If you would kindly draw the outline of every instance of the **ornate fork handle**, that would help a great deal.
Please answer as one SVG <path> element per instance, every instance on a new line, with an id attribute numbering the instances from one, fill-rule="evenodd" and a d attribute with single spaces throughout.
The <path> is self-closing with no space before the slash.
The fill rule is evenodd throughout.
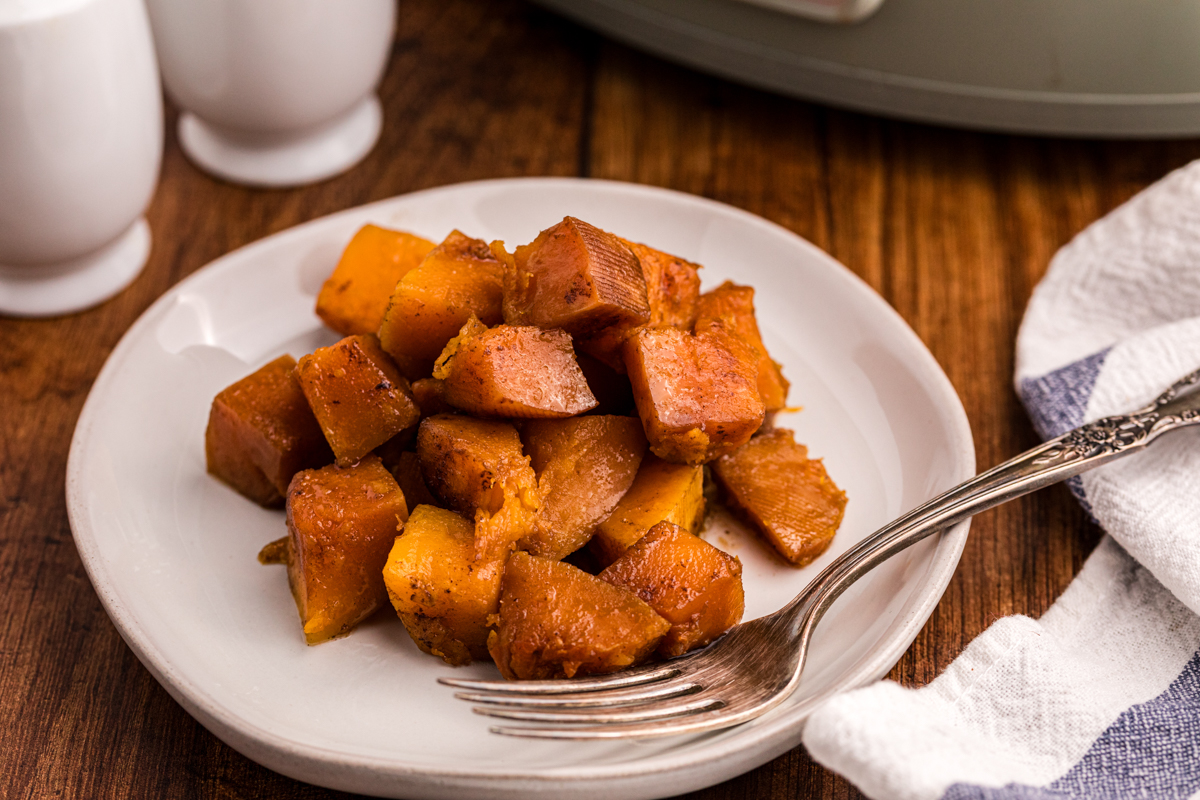
<path id="1" fill-rule="evenodd" d="M 1083 425 L 988 470 L 907 513 L 870 536 L 835 560 L 792 602 L 772 616 L 776 624 L 783 625 L 791 636 L 799 638 L 804 650 L 816 624 L 836 598 L 863 575 L 898 552 L 931 535 L 983 511 L 1124 456 L 1141 451 L 1161 435 L 1200 422 L 1200 369 L 1175 383 L 1148 406 L 1130 414 L 1108 417 Z M 800 668 L 805 658 L 802 650 Z"/>

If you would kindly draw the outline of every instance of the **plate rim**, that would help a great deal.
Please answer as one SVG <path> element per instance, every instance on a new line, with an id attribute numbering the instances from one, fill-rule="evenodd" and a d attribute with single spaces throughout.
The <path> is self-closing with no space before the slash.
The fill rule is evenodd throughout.
<path id="1" fill-rule="evenodd" d="M 427 792 L 420 796 L 449 797 L 464 789 L 490 791 L 496 796 L 517 797 L 540 788 L 610 797 L 615 783 L 647 791 L 671 776 L 670 794 L 710 785 L 717 781 L 687 782 L 688 771 L 719 775 L 718 782 L 752 768 L 797 746 L 805 719 L 819 700 L 774 711 L 734 737 L 690 748 L 681 753 L 666 752 L 632 762 L 511 769 L 423 767 L 419 763 L 333 749 L 282 736 L 246 720 L 214 699 L 204 687 L 183 679 L 113 591 L 83 499 L 84 466 L 102 395 L 143 335 L 192 283 L 234 268 L 248 253 L 307 235 L 310 229 L 397 203 L 449 193 L 542 184 L 661 197 L 740 217 L 745 221 L 783 235 L 827 263 L 841 279 L 852 284 L 903 330 L 950 416 L 951 445 L 957 445 L 955 480 L 965 480 L 975 472 L 974 441 L 964 407 L 940 364 L 900 314 L 854 272 L 798 234 L 753 213 L 719 201 L 666 188 L 618 181 L 571 177 L 515 177 L 461 182 L 406 193 L 323 215 L 246 244 L 203 265 L 170 288 L 144 310 L 118 341 L 93 382 L 72 435 L 65 480 L 68 517 L 75 544 L 93 589 L 122 638 L 155 679 L 198 722 L 231 747 L 268 768 L 304 781 L 344 789 L 351 784 L 314 777 L 313 767 L 331 780 L 349 770 L 370 770 L 376 780 L 354 783 L 354 790 L 391 783 L 396 790 Z M 910 602 L 897 629 L 877 651 L 838 681 L 832 691 L 843 692 L 873 682 L 886 674 L 909 647 L 941 599 L 960 560 L 969 528 L 969 519 L 932 538 L 935 544 L 927 579 Z M 654 797 L 658 794 L 635 791 L 627 796 Z"/>

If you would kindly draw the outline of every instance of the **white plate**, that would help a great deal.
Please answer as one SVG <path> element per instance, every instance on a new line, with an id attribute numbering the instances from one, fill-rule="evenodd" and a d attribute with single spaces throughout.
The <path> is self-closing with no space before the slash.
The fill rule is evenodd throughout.
<path id="1" fill-rule="evenodd" d="M 784 566 L 727 518 L 716 517 L 704 535 L 743 558 L 749 618 L 780 607 L 838 553 L 904 510 L 973 474 L 975 457 L 968 422 L 952 387 L 922 343 L 886 303 L 836 261 L 792 233 L 745 212 L 700 198 L 648 187 L 572 179 L 521 179 L 478 182 L 425 191 L 346 211 L 275 235 L 218 259 L 162 296 L 124 336 L 96 381 L 75 430 L 67 476 L 67 503 L 77 547 L 101 601 L 131 649 L 178 702 L 216 736 L 253 760 L 295 778 L 343 790 L 406 798 L 480 797 L 645 798 L 678 794 L 729 779 L 797 746 L 809 699 L 828 691 L 862 685 L 885 674 L 909 645 L 943 593 L 960 556 L 967 525 L 922 543 L 876 571 L 840 599 L 818 631 L 801 688 L 787 704 L 755 722 L 720 733 L 636 743 L 585 743 L 512 740 L 487 733 L 487 723 L 435 682 L 438 675 L 496 676 L 488 663 L 455 670 L 418 651 L 394 615 L 381 613 L 344 640 L 306 647 L 282 567 L 261 567 L 254 557 L 261 546 L 284 533 L 283 515 L 254 506 L 205 474 L 203 438 L 211 398 L 223 387 L 283 352 L 300 355 L 335 339 L 313 313 L 315 294 L 353 232 L 368 220 L 438 239 L 456 227 L 475 236 L 522 244 L 567 213 L 701 263 L 706 287 L 730 278 L 757 286 L 756 301 L 767 344 L 793 383 L 791 401 L 805 409 L 785 419 L 850 496 L 845 522 L 830 552 L 802 571 Z"/>

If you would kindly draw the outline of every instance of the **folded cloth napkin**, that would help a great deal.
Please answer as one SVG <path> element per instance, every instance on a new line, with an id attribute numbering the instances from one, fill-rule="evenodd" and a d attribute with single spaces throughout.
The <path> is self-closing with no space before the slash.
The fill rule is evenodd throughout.
<path id="1" fill-rule="evenodd" d="M 1159 441 L 1147 451 L 1089 472 L 1072 481 L 1072 490 L 1107 533 L 1072 584 L 1039 621 L 1019 616 L 1000 619 L 971 643 L 950 667 L 927 686 L 912 691 L 886 681 L 833 698 L 809 718 L 803 740 L 815 760 L 842 774 L 872 798 L 1200 798 L 1200 430 L 1186 430 Z M 1200 161 L 1166 177 L 1084 231 L 1056 255 L 1032 297 L 1017 340 L 1016 387 L 1040 434 L 1048 439 L 1090 420 L 1139 408 L 1180 377 L 1200 366 Z"/>

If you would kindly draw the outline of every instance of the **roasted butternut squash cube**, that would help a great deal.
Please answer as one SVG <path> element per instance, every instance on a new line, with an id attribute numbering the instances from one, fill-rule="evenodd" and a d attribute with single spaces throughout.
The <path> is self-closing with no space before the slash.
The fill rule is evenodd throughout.
<path id="1" fill-rule="evenodd" d="M 379 331 L 382 346 L 393 358 L 403 374 L 411 380 L 430 377 L 435 359 L 473 314 L 489 326 L 502 321 L 503 266 L 492 254 L 486 243 L 454 231 L 395 286 Z"/>
<path id="2" fill-rule="evenodd" d="M 498 611 L 500 583 L 505 561 L 478 562 L 473 557 L 474 526 L 470 521 L 453 512 L 426 505 L 417 505 L 393 545 L 382 573 L 392 604 L 409 633 L 422 651 L 441 658 L 453 666 L 469 664 L 472 659 L 487 659 L 488 617 Z"/>
<path id="3" fill-rule="evenodd" d="M 758 358 L 751 348 L 730 332 L 719 319 L 702 332 L 694 334 L 672 328 L 640 329 L 625 344 L 625 360 L 636 404 L 653 453 L 667 460 L 691 464 L 703 464 L 744 444 L 763 423 L 765 410 L 757 385 Z"/>
<path id="4" fill-rule="evenodd" d="M 392 455 L 392 459 L 382 458 L 384 465 L 392 474 L 405 496 L 407 503 L 412 506 L 423 505 L 437 506 L 438 502 L 426 486 L 421 470 L 419 456 L 414 451 L 403 451 Z"/>
<path id="5" fill-rule="evenodd" d="M 675 327 L 691 331 L 696 319 L 698 298 L 700 293 L 699 265 L 642 244 L 619 239 L 638 258 L 646 285 L 650 317 L 646 325 L 650 327 Z M 578 347 L 620 373 L 625 371 L 622 350 L 624 342 L 636 328 L 627 325 L 610 327 L 578 343 Z"/>
<path id="6" fill-rule="evenodd" d="M 355 335 L 301 358 L 296 371 L 302 389 L 339 464 L 344 466 L 357 460 L 419 421 L 420 413 L 413 399 L 409 384 L 382 350 L 375 335 Z"/>
<path id="7" fill-rule="evenodd" d="M 700 533 L 706 506 L 703 488 L 703 467 L 678 464 L 664 461 L 648 453 L 643 460 L 632 485 L 608 517 L 597 528 L 589 544 L 589 548 L 603 568 L 612 563 L 645 534 L 653 526 L 661 521 L 671 522 L 693 533 Z"/>
<path id="8" fill-rule="evenodd" d="M 719 287 L 703 294 L 699 300 L 695 330 L 699 332 L 710 328 L 716 319 L 726 323 L 727 329 L 740 338 L 755 352 L 758 362 L 757 384 L 767 413 L 776 412 L 785 408 L 790 384 L 783 376 L 780 365 L 772 360 L 763 342 L 756 319 L 753 301 L 754 289 L 748 286 L 741 286 L 727 281 Z"/>
<path id="9" fill-rule="evenodd" d="M 488 648 L 502 675 L 508 679 L 551 679 L 614 672 L 642 661 L 651 654 L 671 625 L 630 591 L 598 579 L 569 564 L 515 552 L 509 559 L 502 579 L 497 627 L 489 636 Z"/>
<path id="10" fill-rule="evenodd" d="M 577 337 L 584 337 L 611 326 L 630 326 L 644 324 L 651 318 L 645 282 L 639 261 L 617 237 L 576 218 L 566 216 L 563 221 L 541 232 L 532 244 L 517 247 L 509 262 L 504 289 L 504 319 L 510 325 L 532 325 L 543 328 L 560 328 Z"/>
<path id="11" fill-rule="evenodd" d="M 519 540 L 533 532 L 540 503 L 535 474 L 523 452 L 519 435 L 511 423 L 451 415 L 437 415 L 422 421 L 417 438 L 417 450 L 426 484 L 448 507 L 475 520 L 475 558 L 480 561 L 502 558 Z"/>
<path id="12" fill-rule="evenodd" d="M 324 284 L 317 298 L 316 313 L 332 329 L 345 336 L 378 332 L 389 300 L 397 284 L 409 271 L 418 266 L 434 246 L 432 242 L 410 233 L 392 230 L 369 224 L 359 230 L 348 244 L 333 272 Z"/>
<path id="13" fill-rule="evenodd" d="M 310 646 L 345 634 L 388 600 L 382 572 L 395 537 L 408 515 L 405 499 L 395 481 L 376 456 L 370 456 L 350 467 L 331 466 L 299 472 L 293 479 L 287 495 L 287 524 L 289 533 L 288 564 L 289 583 L 299 611 L 306 641 Z"/>
<path id="14" fill-rule="evenodd" d="M 727 505 L 761 532 L 779 554 L 795 566 L 804 566 L 821 554 L 829 546 L 843 518 L 847 497 L 828 476 L 821 460 L 808 459 L 806 446 L 795 443 L 793 431 L 778 428 L 755 437 L 738 450 L 719 459 L 712 465 L 714 476 Z"/>
<path id="15" fill-rule="evenodd" d="M 293 373 L 296 362 L 290 355 L 283 355 L 221 391 L 213 400 L 206 432 L 206 458 L 208 471 L 248 498 L 264 506 L 282 506 L 291 478 L 300 470 L 325 465 L 333 460 L 333 455 Z"/>
<path id="16" fill-rule="evenodd" d="M 536 327 L 502 325 L 489 329 L 473 317 L 446 347 L 434 368 L 434 378 L 443 380 L 443 398 L 453 406 L 478 416 L 513 418 L 562 418 L 584 413 L 598 404 L 575 358 L 570 335 L 561 330 L 543 330 Z"/>
<path id="17" fill-rule="evenodd" d="M 521 432 L 524 448 L 538 477 L 538 493 L 541 501 L 535 532 L 521 541 L 518 546 L 536 555 L 558 560 L 583 547 L 591 537 L 597 525 L 609 516 L 633 483 L 646 450 L 646 441 L 637 418 L 613 416 L 589 416 L 559 420 L 534 420 L 525 424 Z"/>
<path id="18" fill-rule="evenodd" d="M 420 409 L 423 418 L 437 414 L 452 412 L 454 408 L 445 400 L 445 389 L 443 381 L 431 377 L 416 380 L 412 382 L 411 386 L 414 398 Z"/>
<path id="19" fill-rule="evenodd" d="M 616 561 L 600 573 L 599 578 L 635 593 L 672 625 L 657 646 L 659 655 L 670 658 L 709 644 L 741 620 L 745 608 L 741 561 L 669 521 L 654 526 Z"/>

